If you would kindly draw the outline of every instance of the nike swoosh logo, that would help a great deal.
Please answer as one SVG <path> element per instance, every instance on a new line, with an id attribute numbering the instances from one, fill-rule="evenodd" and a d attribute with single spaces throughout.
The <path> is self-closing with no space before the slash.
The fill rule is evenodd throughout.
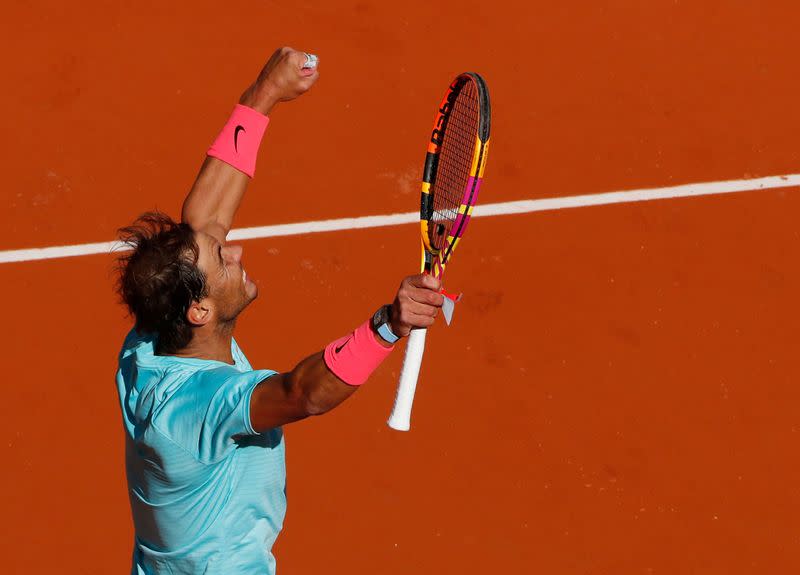
<path id="1" fill-rule="evenodd" d="M 234 137 L 234 144 L 235 150 L 238 154 L 238 139 L 239 133 L 240 131 L 245 132 L 246 132 L 245 128 L 241 125 L 237 125 L 235 128 Z"/>
<path id="2" fill-rule="evenodd" d="M 352 336 L 339 346 L 334 349 L 334 353 L 337 354 L 341 351 L 346 344 L 352 339 Z"/>

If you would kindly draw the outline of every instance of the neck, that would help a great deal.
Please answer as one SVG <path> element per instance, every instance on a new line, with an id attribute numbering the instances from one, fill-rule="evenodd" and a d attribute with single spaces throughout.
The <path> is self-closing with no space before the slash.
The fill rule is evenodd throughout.
<path id="1" fill-rule="evenodd" d="M 230 364 L 234 363 L 231 350 L 234 322 L 224 324 L 206 325 L 195 329 L 190 343 L 180 351 L 174 354 L 179 357 L 186 357 L 219 361 Z"/>

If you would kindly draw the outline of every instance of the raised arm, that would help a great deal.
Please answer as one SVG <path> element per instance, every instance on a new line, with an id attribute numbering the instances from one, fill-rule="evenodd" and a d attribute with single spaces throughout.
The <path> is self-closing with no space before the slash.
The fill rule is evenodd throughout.
<path id="1" fill-rule="evenodd" d="M 368 324 L 331 343 L 327 348 L 302 360 L 293 370 L 270 377 L 258 385 L 251 396 L 250 417 L 253 428 L 260 432 L 313 415 L 319 415 L 332 409 L 351 396 L 388 353 L 393 346 L 376 332 L 374 322 Z M 430 275 L 422 274 L 405 278 L 402 282 L 386 319 L 392 333 L 398 337 L 406 337 L 412 328 L 431 326 L 444 299 L 439 292 L 441 283 Z"/>
<path id="2" fill-rule="evenodd" d="M 215 157 L 207 156 L 193 185 L 184 202 L 182 210 L 182 221 L 188 224 L 195 230 L 210 234 L 223 244 L 233 223 L 233 219 L 242 199 L 250 178 L 246 173 Z M 267 117 L 277 103 L 291 100 L 305 93 L 318 79 L 317 69 L 304 69 L 305 53 L 285 47 L 274 52 L 253 84 L 242 94 L 239 103 Z"/>

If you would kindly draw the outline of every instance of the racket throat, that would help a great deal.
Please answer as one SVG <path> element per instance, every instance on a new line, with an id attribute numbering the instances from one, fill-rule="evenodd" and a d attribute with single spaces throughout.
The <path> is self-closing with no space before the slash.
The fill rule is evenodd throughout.
<path id="1" fill-rule="evenodd" d="M 445 269 L 445 264 L 442 263 L 439 256 L 430 254 L 431 253 L 426 252 L 422 268 L 422 272 L 434 276 L 442 281 Z"/>

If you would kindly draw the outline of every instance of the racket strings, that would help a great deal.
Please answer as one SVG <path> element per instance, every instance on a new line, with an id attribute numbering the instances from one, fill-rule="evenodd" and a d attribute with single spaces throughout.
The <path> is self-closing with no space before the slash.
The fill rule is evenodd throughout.
<path id="1" fill-rule="evenodd" d="M 480 105 L 477 91 L 473 82 L 467 82 L 458 95 L 449 116 L 439 154 L 439 159 L 434 183 L 432 187 L 433 203 L 433 216 L 429 230 L 429 238 L 432 245 L 438 250 L 442 249 L 445 245 L 462 203 L 467 203 L 465 199 L 465 191 L 470 172 L 480 117 Z"/>

